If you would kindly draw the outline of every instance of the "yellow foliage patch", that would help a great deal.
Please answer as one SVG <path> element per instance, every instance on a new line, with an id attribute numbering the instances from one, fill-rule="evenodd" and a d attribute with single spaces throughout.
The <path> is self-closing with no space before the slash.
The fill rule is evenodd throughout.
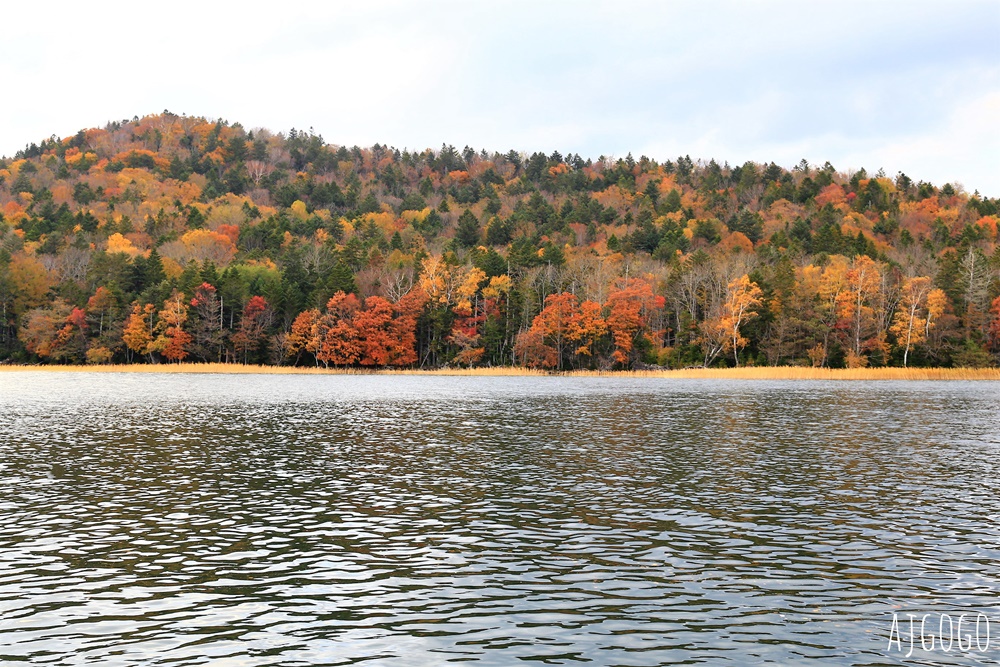
<path id="1" fill-rule="evenodd" d="M 417 222 L 423 222 L 429 214 L 431 209 L 428 207 L 418 211 L 414 210 L 409 210 L 401 212 L 401 219 L 410 224 Z"/>
<path id="2" fill-rule="evenodd" d="M 393 214 L 385 212 L 379 213 L 368 213 L 361 217 L 367 225 L 368 222 L 373 222 L 384 234 L 389 235 L 402 228 Z"/>
<path id="3" fill-rule="evenodd" d="M 295 200 L 289 208 L 292 215 L 296 218 L 302 221 L 306 220 L 309 216 L 306 204 L 299 200 Z"/>
<path id="4" fill-rule="evenodd" d="M 632 205 L 633 197 L 631 194 L 615 185 L 612 185 L 603 191 L 593 193 L 591 196 L 603 206 L 619 210 Z"/>
<path id="5" fill-rule="evenodd" d="M 170 279 L 178 279 L 183 272 L 183 267 L 176 261 L 168 257 L 162 257 L 161 260 L 165 275 Z"/>
<path id="6" fill-rule="evenodd" d="M 658 190 L 661 195 L 667 195 L 671 190 L 678 189 L 674 175 L 663 175 L 658 185 Z"/>

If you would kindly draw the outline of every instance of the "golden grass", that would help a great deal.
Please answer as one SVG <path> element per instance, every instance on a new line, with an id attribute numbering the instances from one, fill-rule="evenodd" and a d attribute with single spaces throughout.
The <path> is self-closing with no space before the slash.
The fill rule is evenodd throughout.
<path id="1" fill-rule="evenodd" d="M 59 372 L 134 373 L 207 374 L 347 375 L 458 375 L 481 376 L 548 376 L 550 372 L 526 368 L 506 367 L 479 368 L 405 369 L 375 369 L 302 367 L 216 363 L 186 363 L 164 364 L 80 365 L 0 365 L 0 373 L 24 371 Z"/>
<path id="2" fill-rule="evenodd" d="M 0 365 L 0 373 L 22 371 L 120 373 L 218 374 L 358 374 L 366 372 L 350 369 L 335 370 L 309 367 L 291 367 L 218 363 L 179 363 L 177 364 L 131 364 L 109 365 Z"/>
<path id="3" fill-rule="evenodd" d="M 641 377 L 689 379 L 797 380 L 846 380 L 869 381 L 892 380 L 1000 380 L 1000 369 L 948 368 L 871 368 L 843 369 L 779 366 L 777 367 L 700 368 L 677 370 L 625 371 L 606 373 L 598 371 L 577 371 L 572 375 L 607 375 L 625 377 Z"/>
<path id="4" fill-rule="evenodd" d="M 178 364 L 146 364 L 75 366 L 69 365 L 0 365 L 0 373 L 31 371 L 57 372 L 238 374 L 353 375 L 381 374 L 394 375 L 466 376 L 550 376 L 700 379 L 791 380 L 859 380 L 864 381 L 897 380 L 1000 380 L 1000 369 L 944 368 L 880 368 L 834 369 L 802 367 L 760 367 L 664 370 L 618 371 L 570 371 L 559 373 L 516 367 L 370 370 L 360 369 L 329 369 L 310 367 L 269 366 L 211 363 L 182 363 Z"/>

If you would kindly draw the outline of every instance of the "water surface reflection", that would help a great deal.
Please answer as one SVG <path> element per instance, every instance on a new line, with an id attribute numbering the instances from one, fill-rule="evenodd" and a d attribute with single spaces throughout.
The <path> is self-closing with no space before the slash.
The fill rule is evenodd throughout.
<path id="1" fill-rule="evenodd" d="M 532 661 L 605 665 L 714 664 L 994 664 L 1000 644 L 987 656 L 919 653 L 908 661 L 885 650 L 892 612 L 985 611 L 997 617 L 1000 405 L 994 385 L 982 383 L 838 383 L 530 378 L 171 376 L 19 373 L 0 375 L 0 662 L 30 661 L 49 665 L 107 664 L 331 665 L 373 660 L 375 664 L 437 665 L 450 661 L 500 666 Z"/>

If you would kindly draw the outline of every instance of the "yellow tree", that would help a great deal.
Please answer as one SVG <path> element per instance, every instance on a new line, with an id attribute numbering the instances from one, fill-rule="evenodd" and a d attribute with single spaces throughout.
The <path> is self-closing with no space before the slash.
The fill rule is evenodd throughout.
<path id="1" fill-rule="evenodd" d="M 838 312 L 838 305 L 847 287 L 848 260 L 840 255 L 833 255 L 822 269 L 809 265 L 802 270 L 799 277 L 799 284 L 804 291 L 803 302 L 811 300 L 814 295 L 818 295 L 817 316 L 823 335 L 823 342 L 809 351 L 813 364 L 821 366 L 826 364 L 830 346 L 830 336 L 837 324 Z"/>
<path id="2" fill-rule="evenodd" d="M 318 309 L 309 309 L 299 314 L 291 325 L 291 329 L 286 339 L 286 353 L 288 357 L 295 356 L 297 362 L 303 351 L 313 354 L 317 367 L 320 361 L 315 356 L 319 351 L 321 344 L 319 333 L 319 323 L 322 315 Z"/>
<path id="3" fill-rule="evenodd" d="M 153 316 L 155 312 L 155 305 L 146 303 L 145 308 L 136 302 L 131 313 L 126 320 L 122 337 L 128 351 L 130 359 L 132 354 L 145 354 L 150 351 L 149 347 L 152 341 L 153 323 Z"/>
<path id="4" fill-rule="evenodd" d="M 431 302 L 448 304 L 451 300 L 451 294 L 449 290 L 451 275 L 449 268 L 439 257 L 431 256 L 426 259 L 419 279 L 419 283 Z"/>
<path id="5" fill-rule="evenodd" d="M 841 319 L 841 328 L 847 331 L 849 339 L 848 366 L 855 367 L 867 365 L 867 358 L 861 355 L 867 346 L 869 334 L 874 334 L 874 310 L 870 303 L 881 287 L 881 274 L 879 264 L 867 256 L 863 255 L 855 259 L 852 268 L 846 272 L 846 290 L 839 295 L 837 300 L 838 312 Z"/>
<path id="6" fill-rule="evenodd" d="M 908 355 L 912 346 L 920 344 L 925 340 L 929 324 L 926 314 L 927 300 L 931 290 L 931 278 L 924 276 L 906 279 L 903 286 L 900 305 L 895 314 L 893 323 L 890 330 L 903 345 L 904 349 L 903 367 L 908 366 Z"/>
<path id="7" fill-rule="evenodd" d="M 451 265 L 441 257 L 431 256 L 425 259 L 419 281 L 419 286 L 427 298 L 426 302 L 429 308 L 427 333 L 432 363 L 436 361 L 438 353 L 446 344 L 455 344 L 462 348 L 463 358 L 467 361 L 476 355 L 478 337 L 479 301 L 477 296 L 480 284 L 485 280 L 486 274 L 478 268 Z"/>
<path id="8" fill-rule="evenodd" d="M 175 290 L 168 299 L 164 300 L 164 308 L 159 313 L 156 329 L 158 334 L 149 346 L 151 350 L 159 352 L 170 361 L 179 362 L 189 355 L 188 348 L 193 338 L 183 328 L 188 318 L 188 306 L 184 294 Z"/>
<path id="9" fill-rule="evenodd" d="M 33 256 L 18 254 L 11 259 L 8 268 L 8 273 L 12 286 L 14 314 L 18 316 L 33 308 L 41 306 L 47 302 L 47 294 L 53 282 L 43 264 Z"/>
<path id="10" fill-rule="evenodd" d="M 927 298 L 927 307 L 926 334 L 929 334 L 932 329 L 945 312 L 947 306 L 948 298 L 946 294 L 943 290 L 938 288 L 930 291 Z"/>
<path id="11" fill-rule="evenodd" d="M 930 291 L 927 297 L 926 304 L 926 315 L 924 329 L 924 337 L 925 345 L 929 346 L 932 332 L 938 331 L 938 326 L 944 319 L 948 305 L 948 297 L 942 289 L 937 288 Z"/>
<path id="12" fill-rule="evenodd" d="M 761 304 L 763 293 L 759 286 L 745 274 L 728 283 L 725 298 L 720 315 L 710 322 L 710 331 L 717 342 L 715 351 L 731 351 L 734 355 L 735 366 L 739 365 L 738 353 L 748 342 L 739 329 L 746 323 L 758 316 L 753 309 Z"/>
<path id="13" fill-rule="evenodd" d="M 466 270 L 461 277 L 461 281 L 458 285 L 456 290 L 457 294 L 457 303 L 455 307 L 455 311 L 470 311 L 474 317 L 478 309 L 478 301 L 477 294 L 479 290 L 479 286 L 486 278 L 486 273 L 478 268 L 473 267 Z"/>
<path id="14" fill-rule="evenodd" d="M 471 268 L 462 273 L 452 272 L 453 276 L 461 280 L 455 291 L 456 303 L 452 310 L 456 316 L 450 334 L 446 340 L 460 349 L 455 358 L 457 363 L 471 366 L 479 360 L 485 352 L 485 348 L 479 345 L 480 337 L 479 325 L 485 319 L 480 312 L 479 284 L 486 280 L 486 273 L 477 268 Z"/>

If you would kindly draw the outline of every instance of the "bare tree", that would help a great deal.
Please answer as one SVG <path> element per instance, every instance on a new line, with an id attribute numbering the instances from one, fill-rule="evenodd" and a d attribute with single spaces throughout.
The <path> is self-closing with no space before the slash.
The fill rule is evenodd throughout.
<path id="1" fill-rule="evenodd" d="M 256 160 L 250 160 L 245 163 L 247 174 L 253 183 L 255 188 L 259 188 L 261 180 L 274 171 L 274 167 L 262 161 Z"/>

